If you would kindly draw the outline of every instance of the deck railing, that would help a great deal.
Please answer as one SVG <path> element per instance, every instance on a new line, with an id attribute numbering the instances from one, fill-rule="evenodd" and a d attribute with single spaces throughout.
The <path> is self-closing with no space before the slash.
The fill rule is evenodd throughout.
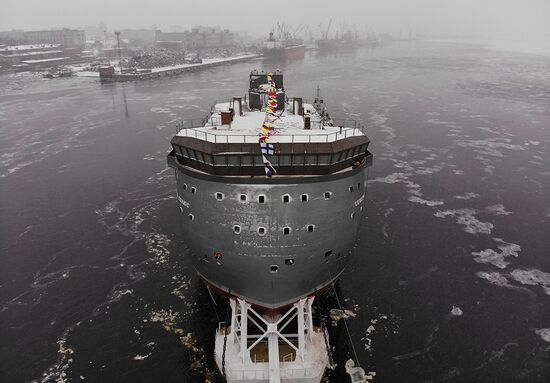
<path id="1" fill-rule="evenodd" d="M 272 135 L 280 142 L 295 143 L 327 142 L 331 142 L 361 134 L 366 136 L 366 127 L 358 121 L 354 119 L 341 118 L 339 119 L 332 119 L 328 122 L 314 121 L 311 122 L 311 130 L 304 130 L 304 134 L 277 134 Z M 210 115 L 202 119 L 180 120 L 176 126 L 176 135 L 185 129 L 185 136 L 199 139 L 216 143 L 258 143 L 258 134 L 225 134 L 220 131 L 220 133 L 212 133 L 199 130 L 196 128 L 211 127 L 219 126 L 213 123 Z M 320 130 L 324 130 L 327 127 L 340 129 L 335 132 L 331 132 L 321 133 Z M 316 133 L 313 134 L 305 134 L 307 131 Z"/>

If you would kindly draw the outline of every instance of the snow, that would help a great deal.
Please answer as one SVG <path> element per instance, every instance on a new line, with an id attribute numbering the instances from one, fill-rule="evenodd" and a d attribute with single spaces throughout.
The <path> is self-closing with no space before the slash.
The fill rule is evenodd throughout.
<path id="1" fill-rule="evenodd" d="M 0 48 L 0 52 L 5 51 L 17 51 L 33 49 L 41 49 L 52 48 L 56 48 L 60 47 L 60 44 L 34 44 L 30 45 L 22 45 L 8 46 L 4 48 Z"/>
<path id="2" fill-rule="evenodd" d="M 23 63 L 30 64 L 38 63 L 51 62 L 70 59 L 68 58 L 70 57 L 61 57 L 57 58 L 44 59 L 36 60 L 26 60 L 22 61 Z"/>
<path id="3" fill-rule="evenodd" d="M 257 143 L 260 130 L 265 118 L 265 111 L 243 111 L 243 116 L 235 115 L 231 125 L 220 125 L 220 117 L 218 112 L 229 110 L 229 103 L 217 103 L 214 107 L 215 112 L 205 126 L 180 130 L 177 135 L 184 137 L 193 137 L 211 142 L 224 143 Z M 312 129 L 304 129 L 304 120 L 302 116 L 285 111 L 279 120 L 274 123 L 275 132 L 269 139 L 269 143 L 297 143 L 320 142 L 332 142 L 348 137 L 365 135 L 360 129 L 352 128 L 343 128 L 336 126 L 325 126 L 320 130 L 320 116 L 315 113 L 311 113 L 311 123 Z M 314 110 L 313 106 L 309 104 L 303 104 L 304 110 Z"/>
<path id="4" fill-rule="evenodd" d="M 170 70 L 188 68 L 199 67 L 210 64 L 224 62 L 229 62 L 242 59 L 249 58 L 253 58 L 259 55 L 253 54 L 249 54 L 247 55 L 243 55 L 226 58 L 220 58 L 202 59 L 202 63 L 190 64 L 182 64 L 171 66 L 154 68 L 150 71 L 153 73 L 162 72 Z"/>
<path id="5" fill-rule="evenodd" d="M 99 78 L 99 72 L 91 71 L 82 71 L 78 72 L 75 72 L 77 76 L 82 77 L 95 77 Z"/>

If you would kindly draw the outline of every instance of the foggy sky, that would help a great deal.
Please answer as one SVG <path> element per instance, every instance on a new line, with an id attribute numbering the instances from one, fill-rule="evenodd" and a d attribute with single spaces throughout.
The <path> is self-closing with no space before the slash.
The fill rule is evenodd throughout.
<path id="1" fill-rule="evenodd" d="M 329 18 L 333 17 L 333 28 L 337 28 L 344 22 L 355 25 L 358 31 L 364 31 L 367 24 L 376 31 L 397 34 L 401 31 L 406 35 L 411 31 L 416 34 L 450 34 L 468 37 L 505 38 L 524 40 L 550 40 L 550 0 L 329 0 L 310 1 L 306 0 L 206 0 L 195 1 L 183 0 L 153 0 L 149 2 L 134 0 L 0 0 L 0 30 L 23 29 L 30 30 L 63 27 L 82 27 L 86 25 L 96 25 L 101 21 L 105 22 L 110 30 L 128 28 L 150 28 L 154 25 L 163 30 L 168 30 L 170 26 L 181 25 L 185 30 L 197 25 L 217 25 L 235 30 L 245 30 L 255 33 L 267 33 L 277 21 L 284 21 L 295 25 L 308 23 L 315 34 L 321 30 L 320 25 L 327 25 Z"/>

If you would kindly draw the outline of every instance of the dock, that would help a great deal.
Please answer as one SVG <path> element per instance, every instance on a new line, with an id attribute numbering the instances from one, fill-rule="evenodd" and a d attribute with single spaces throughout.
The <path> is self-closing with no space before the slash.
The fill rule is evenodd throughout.
<path id="1" fill-rule="evenodd" d="M 238 56 L 223 58 L 202 59 L 202 63 L 188 64 L 183 64 L 165 67 L 153 68 L 149 70 L 138 70 L 134 72 L 124 73 L 115 72 L 113 67 L 104 68 L 112 70 L 101 70 L 99 76 L 101 81 L 110 82 L 118 82 L 144 80 L 172 76 L 187 72 L 203 69 L 220 65 L 245 61 L 260 57 L 262 56 L 258 54 L 248 54 Z"/>

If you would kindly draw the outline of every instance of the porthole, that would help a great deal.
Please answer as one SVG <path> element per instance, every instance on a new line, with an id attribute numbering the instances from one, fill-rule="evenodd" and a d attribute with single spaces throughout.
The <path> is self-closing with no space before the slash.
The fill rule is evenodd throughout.
<path id="1" fill-rule="evenodd" d="M 246 194 L 240 194 L 239 199 L 242 202 L 246 202 L 247 198 Z"/>
<path id="2" fill-rule="evenodd" d="M 265 195 L 259 195 L 258 198 L 258 202 L 261 204 L 265 203 L 266 198 Z"/>
<path id="3" fill-rule="evenodd" d="M 290 195 L 286 194 L 282 196 L 283 203 L 289 203 L 290 201 Z"/>
<path id="4" fill-rule="evenodd" d="M 220 201 L 223 200 L 224 196 L 224 194 L 220 192 L 217 192 L 215 195 L 216 199 Z"/>
<path id="5" fill-rule="evenodd" d="M 324 193 L 324 198 L 327 200 L 331 198 L 332 197 L 332 193 L 328 191 Z"/>
<path id="6" fill-rule="evenodd" d="M 278 266 L 276 265 L 271 265 L 269 268 L 270 272 L 273 273 L 277 273 L 278 271 Z"/>
<path id="7" fill-rule="evenodd" d="M 191 187 L 191 192 L 192 194 L 196 194 L 196 188 L 195 187 Z"/>
<path id="8" fill-rule="evenodd" d="M 183 189 L 184 191 L 187 190 L 188 187 L 187 184 L 184 183 L 183 185 Z"/>
<path id="9" fill-rule="evenodd" d="M 241 227 L 239 225 L 235 225 L 234 224 L 233 229 L 236 234 L 240 234 L 241 230 Z"/>
<path id="10" fill-rule="evenodd" d="M 291 228 L 289 227 L 284 227 L 283 231 L 284 235 L 289 235 L 291 231 Z"/>
<path id="11" fill-rule="evenodd" d="M 308 200 L 308 194 L 302 194 L 301 197 L 301 201 L 303 202 L 307 202 Z"/>
<path id="12" fill-rule="evenodd" d="M 353 192 L 353 186 L 351 186 L 350 185 L 349 190 L 350 193 Z"/>
<path id="13" fill-rule="evenodd" d="M 307 225 L 307 231 L 309 232 L 313 232 L 314 230 L 314 225 Z"/>
<path id="14" fill-rule="evenodd" d="M 267 230 L 263 227 L 259 227 L 258 230 L 258 234 L 262 236 L 265 235 L 266 231 Z"/>
<path id="15" fill-rule="evenodd" d="M 193 214 L 189 214 L 189 216 L 188 216 L 191 221 L 195 220 L 194 219 L 194 215 Z"/>
<path id="16" fill-rule="evenodd" d="M 295 262 L 294 258 L 288 258 L 284 260 L 285 265 L 290 266 L 292 266 Z"/>
<path id="17" fill-rule="evenodd" d="M 355 219 L 355 212 L 351 213 L 351 218 L 352 220 Z"/>
<path id="18" fill-rule="evenodd" d="M 181 206 L 179 207 L 180 213 L 184 213 L 182 212 L 184 211 L 182 207 Z"/>
<path id="19" fill-rule="evenodd" d="M 329 257 L 333 254 L 332 250 L 328 250 L 330 251 L 325 252 L 325 257 Z"/>

